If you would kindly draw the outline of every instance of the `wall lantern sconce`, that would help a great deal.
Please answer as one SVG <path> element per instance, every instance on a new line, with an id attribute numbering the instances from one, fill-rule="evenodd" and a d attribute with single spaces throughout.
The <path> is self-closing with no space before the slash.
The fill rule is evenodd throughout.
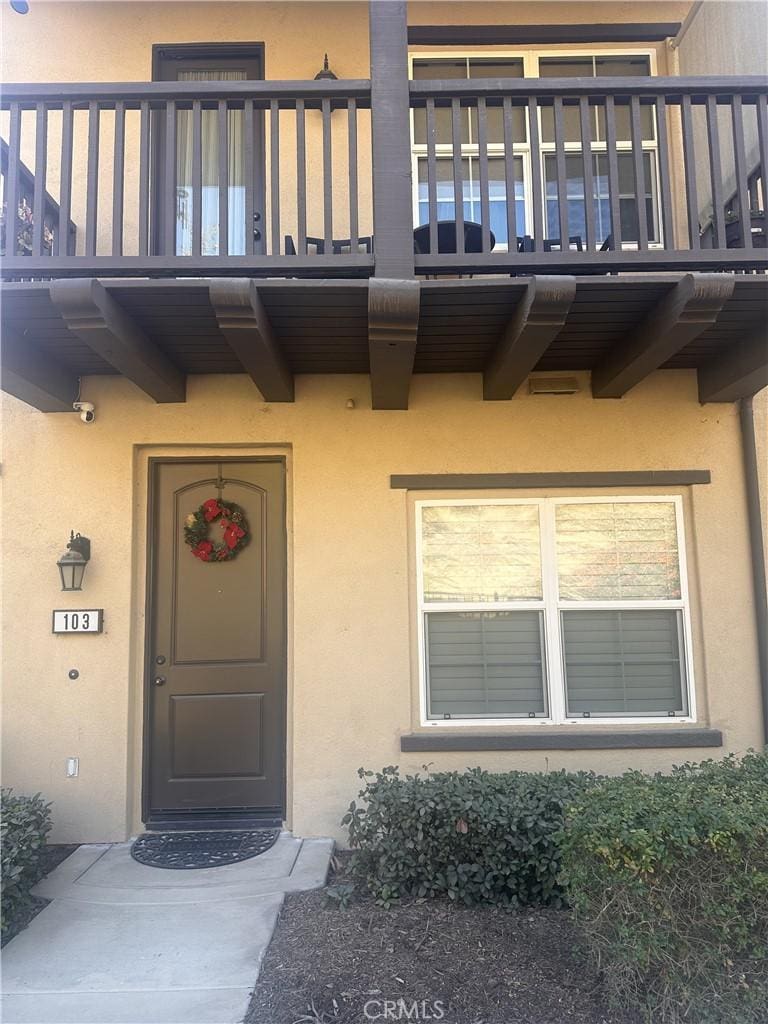
<path id="1" fill-rule="evenodd" d="M 57 564 L 61 577 L 63 591 L 81 591 L 82 583 L 87 564 L 90 559 L 90 540 L 71 530 L 71 536 L 67 546 L 67 551 L 58 559 Z"/>
<path id="2" fill-rule="evenodd" d="M 316 75 L 314 79 L 319 81 L 326 80 L 337 80 L 337 76 L 329 67 L 328 55 L 327 52 L 324 56 L 323 67 Z"/>

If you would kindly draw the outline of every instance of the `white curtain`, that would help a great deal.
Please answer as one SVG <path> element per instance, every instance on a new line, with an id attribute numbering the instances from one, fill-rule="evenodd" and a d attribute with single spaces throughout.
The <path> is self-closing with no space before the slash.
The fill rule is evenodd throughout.
<path id="1" fill-rule="evenodd" d="M 201 242 L 202 255 L 219 255 L 218 204 L 219 200 L 217 111 L 203 109 L 202 114 L 202 205 Z M 243 143 L 243 110 L 229 110 L 228 118 L 228 255 L 245 255 L 245 173 Z M 177 145 L 176 149 L 177 199 L 176 250 L 178 255 L 192 255 L 192 132 L 192 110 L 182 110 L 177 112 Z M 178 81 L 244 80 L 247 74 L 241 70 L 210 69 L 202 70 L 178 71 Z"/>

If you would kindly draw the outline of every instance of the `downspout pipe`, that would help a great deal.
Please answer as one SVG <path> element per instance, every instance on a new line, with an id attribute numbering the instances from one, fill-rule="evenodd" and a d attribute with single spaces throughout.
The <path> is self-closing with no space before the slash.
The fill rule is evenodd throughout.
<path id="1" fill-rule="evenodd" d="M 758 648 L 764 742 L 768 745 L 768 589 L 766 581 L 766 566 L 761 501 L 759 488 L 758 461 L 752 396 L 740 400 L 740 419 L 751 555 Z"/>

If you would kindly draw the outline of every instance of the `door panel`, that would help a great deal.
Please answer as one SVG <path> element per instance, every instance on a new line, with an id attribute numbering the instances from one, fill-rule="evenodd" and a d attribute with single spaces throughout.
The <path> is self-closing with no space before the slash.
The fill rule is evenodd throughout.
<path id="1" fill-rule="evenodd" d="M 234 471 L 227 468 L 227 485 L 221 496 L 245 509 L 251 537 L 248 544 L 233 561 L 215 565 L 218 572 L 211 572 L 212 565 L 193 557 L 184 541 L 184 517 L 216 493 L 216 476 L 182 489 L 174 495 L 174 519 L 178 546 L 174 576 L 173 659 L 176 664 L 224 661 L 258 661 L 262 660 L 266 609 L 264 595 L 266 582 L 265 517 L 266 491 L 241 479 L 233 479 Z M 210 532 L 213 537 L 220 528 L 215 523 Z M 236 588 L 237 599 L 233 600 L 232 587 Z"/>
<path id="2" fill-rule="evenodd" d="M 147 801 L 150 818 L 171 814 L 240 811 L 274 815 L 283 812 L 285 749 L 285 607 L 286 565 L 284 467 L 282 460 L 201 462 L 158 461 L 153 465 L 151 614 L 147 695 L 148 749 Z M 184 542 L 184 519 L 207 499 L 219 496 L 243 508 L 251 540 L 230 562 L 201 562 Z M 210 536 L 217 540 L 218 520 L 210 525 Z"/>

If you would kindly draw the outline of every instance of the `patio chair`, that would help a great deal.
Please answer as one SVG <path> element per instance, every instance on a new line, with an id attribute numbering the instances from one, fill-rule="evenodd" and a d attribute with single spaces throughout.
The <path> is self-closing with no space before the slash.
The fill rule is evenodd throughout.
<path id="1" fill-rule="evenodd" d="M 345 249 L 352 253 L 352 244 L 351 239 L 332 239 L 332 255 L 342 255 Z M 325 255 L 325 239 L 313 236 L 307 236 L 307 249 L 314 248 L 316 255 Z M 358 252 L 362 249 L 369 254 L 373 252 L 373 236 L 359 236 L 358 241 Z M 293 236 L 286 235 L 284 241 L 286 255 L 298 255 Z"/>
<path id="2" fill-rule="evenodd" d="M 543 246 L 545 252 L 551 252 L 556 249 L 562 251 L 561 238 L 544 239 Z M 577 252 L 583 252 L 583 244 L 581 235 L 576 235 L 568 237 L 568 251 L 574 247 Z"/>

